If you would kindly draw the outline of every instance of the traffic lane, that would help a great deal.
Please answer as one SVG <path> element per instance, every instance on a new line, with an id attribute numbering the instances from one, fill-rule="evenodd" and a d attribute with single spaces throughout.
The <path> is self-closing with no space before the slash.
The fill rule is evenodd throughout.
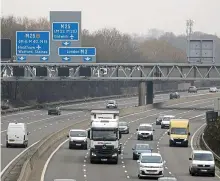
<path id="1" fill-rule="evenodd" d="M 47 120 L 48 121 L 37 123 L 40 125 L 32 125 L 32 127 L 28 126 L 28 129 L 31 133 L 29 137 L 29 141 L 30 145 L 41 139 L 48 134 L 53 133 L 51 132 L 57 131 L 62 128 L 70 124 L 72 124 L 73 120 L 73 118 L 76 118 L 78 120 L 79 118 L 84 119 L 79 114 L 78 117 L 70 115 L 69 116 L 69 117 L 65 119 L 63 118 L 61 119 L 60 117 L 62 116 L 55 116 L 55 118 Z M 13 158 L 12 155 L 14 156 L 21 152 L 20 151 L 24 150 L 25 149 L 15 150 L 15 154 L 10 154 L 10 158 L 9 159 L 6 155 L 5 159 L 1 162 L 3 162 L 3 165 L 8 164 L 4 160 L 9 160 Z M 5 133 L 2 137 L 2 143 L 5 143 Z M 196 104 L 200 104 L 201 101 L 196 101 Z M 86 118 L 86 114 L 83 114 L 84 118 L 85 120 Z M 166 111 L 164 111 L 164 113 L 168 113 L 170 110 Z M 3 148 L 2 152 L 3 155 L 5 151 Z M 148 110 L 148 111 L 141 113 L 142 114 L 152 110 Z M 180 105 L 183 104 L 187 104 L 185 103 L 179 103 Z M 133 114 L 134 117 L 137 114 Z M 132 120 L 132 117 L 129 118 Z M 38 133 L 41 132 L 41 134 Z M 89 117 L 88 118 L 89 120 Z M 3 146 L 4 148 L 4 145 Z"/>
<path id="2" fill-rule="evenodd" d="M 30 110 L 32 111 L 28 111 L 12 114 L 6 115 L 1 117 L 1 123 L 3 123 L 8 121 L 19 120 L 30 119 L 34 119 L 36 118 L 32 118 L 37 116 L 36 120 L 37 119 L 42 119 L 45 115 L 43 110 Z M 86 107 L 89 105 L 104 103 L 108 100 L 106 100 L 104 101 L 100 101 L 88 102 L 73 104 L 61 106 L 61 107 L 74 108 L 79 108 L 78 106 L 82 107 Z M 155 99 L 162 100 L 170 99 L 169 98 L 169 94 L 165 93 L 163 94 L 159 94 L 155 95 Z M 118 101 L 123 100 L 131 100 L 131 98 L 133 102 L 138 104 L 138 100 L 137 97 L 132 97 L 128 98 L 122 98 L 114 99 Z M 187 92 L 180 92 L 180 95 L 183 95 L 183 97 L 191 96 L 194 94 L 190 94 Z M 205 90 L 201 90 L 203 91 L 198 91 L 198 93 L 194 95 L 197 95 L 202 93 L 206 93 L 209 91 Z M 111 99 L 107 99 L 109 100 Z"/>
<path id="3" fill-rule="evenodd" d="M 36 110 L 36 112 L 32 111 L 31 110 L 29 114 L 23 114 L 19 113 L 7 116 L 1 120 L 1 122 L 2 126 L 6 126 L 9 122 L 26 122 L 26 123 L 37 120 L 42 119 L 49 118 L 49 117 L 46 110 Z M 107 105 L 103 104 L 107 101 L 97 101 L 95 102 L 91 102 L 75 104 L 62 106 L 62 107 L 67 108 L 74 109 L 87 108 L 91 108 L 98 105 L 102 105 L 104 107 Z M 137 98 L 136 97 L 133 97 L 129 98 L 122 98 L 117 100 L 119 105 L 120 106 L 125 104 L 129 106 L 134 105 L 136 104 L 137 100 Z M 2 129 L 4 129 L 3 127 Z"/>
<path id="4" fill-rule="evenodd" d="M 5 124 L 2 124 L 1 127 L 1 132 L 5 132 L 8 126 L 9 122 L 24 122 L 28 124 L 33 124 L 40 123 L 46 121 L 53 121 L 53 118 L 57 116 L 48 115 L 48 112 L 45 110 L 40 113 L 40 116 L 37 116 L 32 119 L 29 117 L 25 117 L 25 120 L 22 116 L 20 120 L 17 120 L 19 119 L 8 121 L 4 121 Z M 130 100 L 120 100 L 120 102 L 118 102 L 118 104 L 121 108 L 128 107 L 134 105 L 133 99 L 128 99 Z M 94 104 L 90 105 L 89 104 L 90 108 L 95 107 L 99 108 L 103 108 L 103 102 L 99 103 L 97 102 Z M 70 114 L 70 112 L 64 111 L 62 111 L 60 116 L 62 117 Z M 75 111 L 71 114 L 81 114 L 84 112 L 82 111 Z M 88 106 L 87 104 L 85 107 L 78 107 L 77 109 L 89 107 Z"/>
<path id="5" fill-rule="evenodd" d="M 111 179 L 118 179 L 116 180 L 122 179 L 122 180 L 135 177 L 135 175 L 131 175 L 127 173 L 129 173 L 128 168 L 137 175 L 137 172 L 134 170 L 138 167 L 134 167 L 135 163 L 137 163 L 132 160 L 132 156 L 128 154 L 133 152 L 132 151 L 132 147 L 135 143 L 131 141 L 132 142 L 130 148 L 126 147 L 128 140 L 129 142 L 132 138 L 132 137 L 136 138 L 136 129 L 140 123 L 149 123 L 154 124 L 153 120 L 151 119 L 155 120 L 158 114 L 159 114 L 163 111 L 157 110 L 155 114 L 149 114 L 145 116 L 147 117 L 142 117 L 142 119 L 138 118 L 133 122 L 131 120 L 130 125 L 130 127 L 131 131 L 129 135 L 123 135 L 123 139 L 122 144 L 123 142 L 123 146 L 122 148 L 124 153 L 120 156 L 120 160 L 118 165 L 117 166 L 113 165 L 106 165 L 103 167 L 99 165 L 101 164 L 89 164 L 89 158 L 86 165 L 87 171 L 86 169 L 87 174 L 87 178 L 89 178 L 89 180 L 93 180 L 100 181 L 105 180 L 107 181 Z M 145 142 L 150 143 L 151 147 L 156 147 L 157 142 L 159 137 L 165 132 L 165 130 L 157 129 L 159 130 L 156 129 L 153 141 L 143 141 L 141 142 Z M 170 113 L 177 116 L 180 115 L 186 114 L 190 111 L 182 111 L 172 110 L 174 111 Z M 118 173 L 113 175 L 106 176 L 109 173 Z M 125 165 L 128 160 L 130 160 L 129 166 Z M 169 174 L 165 171 L 165 175 Z M 95 173 L 101 173 L 99 174 L 93 174 Z M 110 172 L 108 171 L 111 170 Z M 123 176 L 124 178 L 121 177 Z"/>
<path id="6" fill-rule="evenodd" d="M 153 152 L 157 152 L 159 151 L 158 147 L 159 139 L 164 135 L 166 131 L 165 129 L 161 129 L 160 126 L 155 125 L 154 128 L 155 129 L 154 136 L 154 140 L 152 141 L 141 141 L 137 140 L 137 136 L 135 132 L 134 133 L 124 144 L 123 147 L 124 151 L 124 155 L 122 161 L 123 166 L 126 178 L 130 178 L 133 180 L 138 180 L 138 164 L 133 160 L 132 155 L 133 154 L 132 149 L 136 143 L 146 143 L 150 145 L 150 146 L 153 150 Z M 175 118 L 180 118 L 185 117 L 188 115 L 193 115 L 193 112 L 195 111 L 180 111 L 176 110 L 171 113 L 177 117 Z M 170 176 L 170 173 L 166 166 L 165 165 L 164 175 L 166 176 Z M 139 123 L 136 126 L 137 128 L 140 123 Z M 132 130 L 135 130 L 135 126 L 134 129 Z"/>
<path id="7" fill-rule="evenodd" d="M 179 179 L 177 180 L 184 181 L 215 181 L 220 180 L 216 177 L 214 178 L 212 177 L 206 177 L 197 176 L 193 177 L 189 175 L 189 170 L 188 172 L 189 166 L 189 160 L 190 154 L 192 150 L 190 145 L 188 148 L 182 147 L 169 147 L 169 138 L 167 134 L 165 134 L 161 141 L 159 145 L 160 147 L 160 151 L 163 156 L 167 161 L 167 166 L 173 175 Z M 204 117 L 198 117 L 190 120 L 190 130 L 192 136 L 195 132 L 205 121 Z M 203 113 L 205 112 L 197 112 L 196 110 L 197 114 L 194 114 L 194 117 Z M 191 118 L 189 117 L 188 117 L 186 118 Z"/>
<path id="8" fill-rule="evenodd" d="M 53 119 L 48 119 L 43 122 L 40 120 L 33 125 L 28 125 L 28 130 L 30 133 L 29 137 L 28 135 L 29 141 L 29 145 L 31 145 L 42 139 L 44 137 L 63 128 L 76 122 L 84 120 L 89 120 L 90 113 L 81 112 L 71 113 L 70 111 L 70 113 L 66 115 L 64 114 L 60 116 L 53 116 Z M 2 158 L 1 163 L 3 168 L 17 155 L 22 152 L 26 148 L 6 148 L 5 144 L 6 136 L 6 132 L 1 136 L 1 140 L 3 144 L 0 146 L 2 147 L 1 154 Z M 122 105 L 125 106 L 126 104 Z M 88 124 L 89 126 L 89 121 Z"/>
<path id="9" fill-rule="evenodd" d="M 135 121 L 133 120 L 146 122 L 152 122 L 152 118 L 155 120 L 158 114 L 158 110 L 152 109 L 154 110 L 148 110 L 144 116 L 142 112 L 141 114 L 139 113 L 135 114 L 122 117 L 121 120 L 126 121 L 127 121 L 131 124 Z M 44 180 L 49 180 L 54 178 L 58 178 L 58 176 L 62 176 L 62 178 L 65 178 L 65 175 L 62 175 L 63 174 L 58 171 L 61 170 L 62 170 L 63 166 L 58 163 L 61 162 L 58 155 L 55 154 L 53 159 L 50 163 L 46 174 L 45 177 L 46 179 Z M 67 142 L 65 145 L 58 150 L 59 154 L 63 156 L 60 157 L 65 157 L 66 154 L 69 154 L 65 152 L 67 151 L 61 151 L 66 149 L 64 148 L 68 147 L 68 143 Z M 184 111 L 186 112 L 180 111 L 179 110 L 179 114 L 186 114 L 191 111 Z M 123 135 L 122 140 L 126 139 L 129 136 L 127 135 Z M 73 178 L 77 176 L 74 173 L 69 177 Z M 55 165 L 58 167 L 54 168 L 51 168 L 50 165 Z M 176 111 L 172 113 L 177 113 L 178 111 L 174 110 Z M 71 169 L 67 172 L 71 173 Z M 160 113 L 165 111 L 159 111 Z M 69 167 L 72 169 L 73 169 L 73 167 Z M 155 117 L 152 117 L 153 115 Z M 101 178 L 103 177 L 101 176 L 100 176 Z M 89 178 L 91 179 L 90 176 Z M 197 102 L 196 104 L 198 104 Z M 192 103 L 191 105 L 193 105 Z M 168 112 L 167 110 L 166 112 Z M 135 118 L 136 116 L 136 120 Z M 54 177 L 54 173 L 55 175 Z M 169 111 L 170 113 L 170 110 Z M 63 153 L 60 153 L 61 152 Z"/>
<path id="10" fill-rule="evenodd" d="M 87 164 L 89 156 L 89 150 L 83 151 L 74 150 L 69 150 L 68 147 L 68 142 L 65 143 L 65 144 L 61 146 L 61 148 L 57 151 L 52 159 L 49 163 L 44 179 L 46 181 L 53 181 L 53 179 L 60 178 L 66 178 L 64 179 L 71 178 L 80 178 L 84 177 L 85 179 L 88 178 L 88 180 L 92 180 L 91 177 L 88 177 L 86 172 L 87 170 Z M 69 158 L 71 156 L 75 158 L 75 157 L 79 156 L 79 160 L 81 160 L 80 164 L 79 164 L 71 163 Z M 124 122 L 125 121 L 129 122 L 131 116 L 128 115 L 121 118 Z M 134 115 L 139 118 L 143 118 L 143 113 L 139 113 Z M 111 165 L 107 165 L 108 168 L 111 169 L 116 166 L 116 167 L 120 167 L 121 166 Z M 125 140 L 129 135 L 130 134 L 126 135 L 127 134 L 123 135 L 122 140 Z M 71 170 L 78 170 L 79 166 L 80 165 L 81 171 L 77 172 Z M 157 111 L 153 110 L 152 111 L 148 111 L 148 112 L 152 112 L 157 113 L 155 112 Z M 63 170 L 61 169 L 65 167 L 65 172 L 61 171 Z M 92 174 L 97 175 L 96 171 Z M 146 113 L 145 112 L 145 116 L 144 119 L 146 117 Z M 87 129 L 90 126 L 88 125 Z M 101 173 L 100 171 L 97 173 Z M 68 167 L 66 166 L 69 165 Z"/>

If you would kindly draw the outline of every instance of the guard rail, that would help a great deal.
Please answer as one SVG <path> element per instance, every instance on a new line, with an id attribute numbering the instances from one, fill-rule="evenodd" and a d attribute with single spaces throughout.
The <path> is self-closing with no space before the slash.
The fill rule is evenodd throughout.
<path id="1" fill-rule="evenodd" d="M 133 94 L 129 95 L 115 95 L 109 96 L 97 97 L 91 98 L 79 99 L 67 101 L 62 101 L 47 103 L 34 105 L 32 106 L 28 106 L 24 107 L 16 108 L 5 110 L 1 110 L 1 113 L 2 115 L 15 112 L 23 111 L 32 109 L 36 109 L 43 108 L 49 106 L 64 105 L 69 104 L 73 104 L 83 102 L 87 102 L 96 101 L 104 99 L 120 98 L 125 97 L 129 97 L 139 95 L 137 94 Z M 180 90 L 172 89 L 171 90 L 161 91 L 156 91 L 155 94 L 165 93 L 174 92 L 172 91 L 184 92 L 188 90 L 186 89 Z M 200 90 L 205 90 L 210 88 L 208 87 L 201 87 L 197 89 Z"/>
<path id="2" fill-rule="evenodd" d="M 220 168 L 220 156 L 218 155 L 214 152 L 212 150 L 208 145 L 205 140 L 204 138 L 205 130 L 204 131 L 201 136 L 202 142 L 205 148 L 206 149 L 212 152 L 214 156 L 217 163 L 215 164 L 219 167 L 217 168 Z"/>

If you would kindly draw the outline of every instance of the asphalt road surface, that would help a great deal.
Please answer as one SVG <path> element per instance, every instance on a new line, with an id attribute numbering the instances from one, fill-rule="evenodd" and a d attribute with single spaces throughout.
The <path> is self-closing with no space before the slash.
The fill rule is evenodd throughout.
<path id="1" fill-rule="evenodd" d="M 180 103 L 170 106 L 170 109 L 159 109 L 161 110 L 154 109 L 143 112 L 121 117 L 121 120 L 129 122 L 130 128 L 130 134 L 125 134 L 122 136 L 121 143 L 123 143 L 123 151 L 120 157 L 118 165 L 104 163 L 98 164 L 90 164 L 89 157 L 89 150 L 68 150 L 68 141 L 61 146 L 53 156 L 48 165 L 45 166 L 44 181 L 54 181 L 54 179 L 76 179 L 76 181 L 109 181 L 116 180 L 121 181 L 130 180 L 134 181 L 139 180 L 137 176 L 138 174 L 138 166 L 136 161 L 132 160 L 132 148 L 136 143 L 141 142 L 149 143 L 154 150 L 154 152 L 160 152 L 164 160 L 166 160 L 165 171 L 165 176 L 174 176 L 178 178 L 178 181 L 215 181 L 220 179 L 217 177 L 202 177 L 198 176 L 194 177 L 190 176 L 188 172 L 189 163 L 188 159 L 191 151 L 191 145 L 187 148 L 182 147 L 178 148 L 178 147 L 170 148 L 168 145 L 167 129 L 161 129 L 160 126 L 155 125 L 156 117 L 160 114 L 169 114 L 176 115 L 177 118 L 185 118 L 190 119 L 190 131 L 192 136 L 198 128 L 204 123 L 204 111 L 200 110 L 195 110 L 192 108 L 209 108 L 213 106 L 213 99 L 206 99 L 204 100 L 190 101 L 186 103 Z M 155 129 L 153 141 L 137 141 L 136 129 L 140 123 L 152 123 Z M 191 109 L 181 109 L 186 107 Z M 156 179 L 147 179 L 151 181 Z"/>
<path id="2" fill-rule="evenodd" d="M 28 111 L 12 114 L 6 115 L 1 117 L 1 171 L 4 171 L 4 168 L 9 165 L 18 157 L 21 152 L 27 149 L 23 148 L 6 148 L 6 133 L 9 122 L 22 122 L 27 123 L 28 129 L 30 133 L 29 138 L 28 136 L 29 142 L 29 147 L 34 144 L 35 144 L 44 137 L 65 127 L 73 123 L 81 120 L 88 119 L 90 115 L 82 111 L 62 111 L 60 116 L 47 115 L 47 111 L 43 110 L 31 110 L 33 111 Z M 101 108 L 105 108 L 106 104 L 106 100 L 102 101 L 98 101 L 85 103 L 80 103 L 71 105 L 63 106 L 62 107 L 74 109 L 85 108 L 94 108 L 96 109 Z M 118 103 L 119 108 L 124 108 L 133 106 L 138 105 L 138 101 L 137 97 L 133 97 L 127 98 L 116 99 Z M 169 94 L 158 94 L 160 95 L 155 95 L 154 102 L 160 102 L 169 99 Z M 206 91 L 201 91 L 196 94 L 189 94 L 185 92 L 180 93 L 181 97 L 191 96 L 200 94 L 204 94 L 209 93 Z"/>

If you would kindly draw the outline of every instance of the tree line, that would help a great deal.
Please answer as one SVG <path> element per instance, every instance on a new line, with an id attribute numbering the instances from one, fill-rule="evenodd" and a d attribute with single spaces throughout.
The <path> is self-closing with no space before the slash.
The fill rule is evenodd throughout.
<path id="1" fill-rule="evenodd" d="M 176 36 L 172 32 L 164 33 L 160 33 L 160 31 L 155 29 L 150 30 L 150 35 L 145 37 L 141 36 L 135 36 L 123 33 L 114 28 L 110 29 L 103 28 L 94 32 L 84 29 L 81 34 L 82 46 L 87 47 L 96 47 L 97 51 L 97 62 L 104 63 L 136 63 L 159 62 L 186 62 L 186 39 L 185 35 Z M 109 86 L 109 83 L 97 82 L 93 83 L 73 82 L 68 82 L 64 83 L 60 82 L 54 82 L 46 83 L 40 82 L 36 83 L 28 82 L 15 82 L 13 83 L 2 83 L 2 97 L 9 99 L 12 101 L 24 103 L 31 100 L 38 101 L 55 101 L 59 100 L 79 98 L 83 96 L 92 96 L 96 94 L 102 95 L 120 93 L 122 88 L 132 86 L 137 86 L 137 83 L 131 82 L 120 82 L 122 83 L 113 82 Z M 46 18 L 30 19 L 26 17 L 22 18 L 11 16 L 1 17 L 1 38 L 10 38 L 12 41 L 12 52 L 15 56 L 15 49 L 16 31 L 33 30 L 49 30 L 50 24 Z M 212 35 L 208 35 L 198 32 L 194 36 L 211 36 L 218 40 L 217 43 L 220 49 L 220 39 L 216 36 Z M 176 84 L 171 82 L 168 84 L 154 86 L 157 89 L 169 86 L 174 88 Z M 67 89 L 63 90 L 63 85 Z M 94 84 L 97 87 L 94 89 Z"/>

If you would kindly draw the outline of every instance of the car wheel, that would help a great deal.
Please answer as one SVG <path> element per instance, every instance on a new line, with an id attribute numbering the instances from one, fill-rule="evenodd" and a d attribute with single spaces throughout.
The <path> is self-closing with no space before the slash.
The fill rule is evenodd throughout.
<path id="1" fill-rule="evenodd" d="M 73 146 L 69 145 L 69 149 L 72 149 L 72 147 Z"/>
<path id="2" fill-rule="evenodd" d="M 215 172 L 210 175 L 213 177 L 215 177 Z"/>
<path id="3" fill-rule="evenodd" d="M 137 160 L 136 156 L 133 154 L 133 160 Z"/>
<path id="4" fill-rule="evenodd" d="M 140 179 L 143 178 L 139 175 L 141 174 L 138 174 L 138 178 Z"/>
<path id="5" fill-rule="evenodd" d="M 153 134 L 150 138 L 151 142 L 153 139 Z"/>
<path id="6" fill-rule="evenodd" d="M 10 146 L 7 141 L 6 143 L 6 147 L 9 148 Z"/>
<path id="7" fill-rule="evenodd" d="M 137 140 L 140 140 L 140 137 L 138 135 Z"/>
<path id="8" fill-rule="evenodd" d="M 84 148 L 84 150 L 87 150 L 87 145 L 85 145 Z"/>

